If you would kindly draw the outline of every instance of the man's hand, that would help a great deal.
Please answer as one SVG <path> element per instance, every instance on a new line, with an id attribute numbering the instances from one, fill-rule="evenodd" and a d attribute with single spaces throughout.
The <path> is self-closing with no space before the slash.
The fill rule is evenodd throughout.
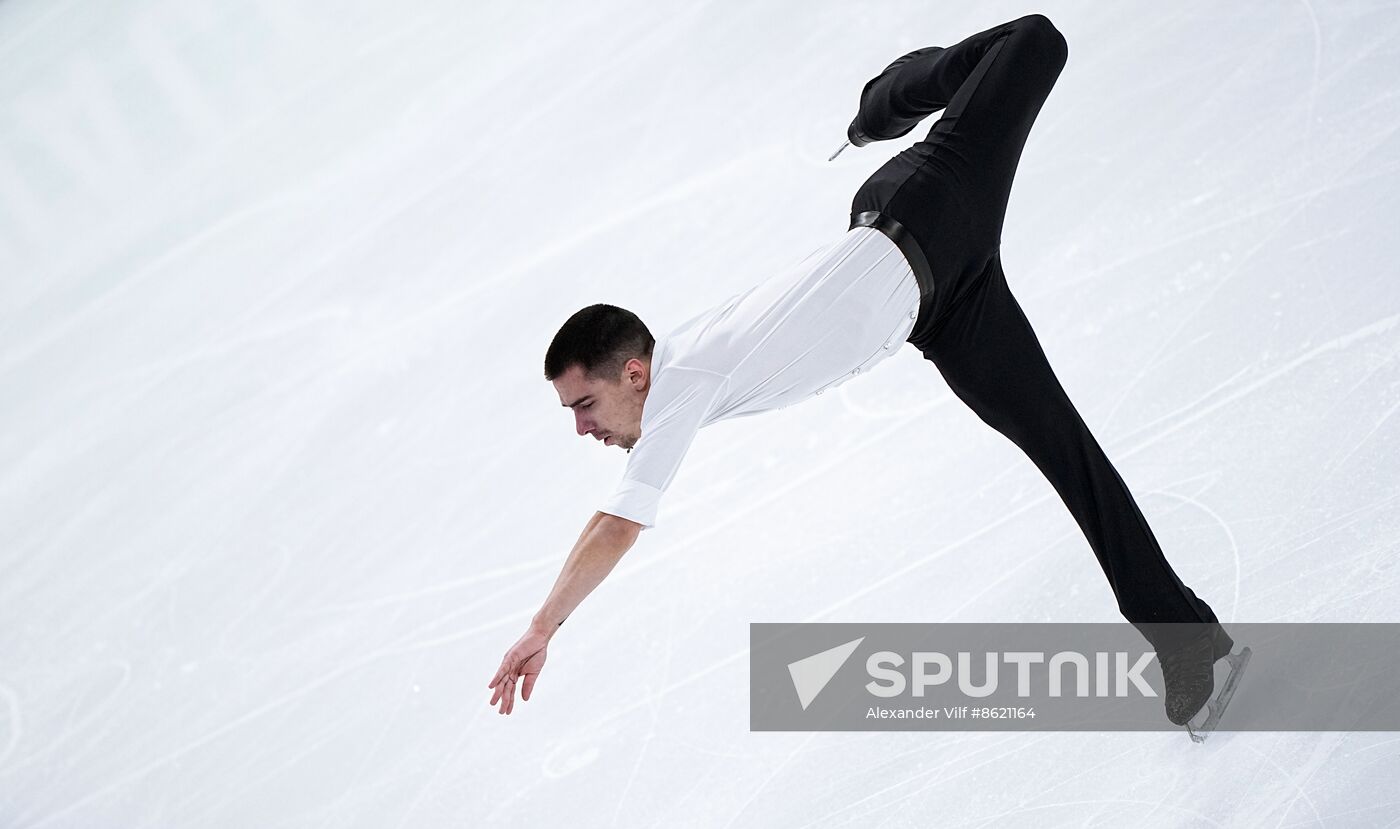
<path id="1" fill-rule="evenodd" d="M 493 706 L 500 702 L 499 713 L 508 715 L 513 711 L 516 689 L 520 686 L 522 699 L 528 700 L 546 659 L 546 649 L 550 636 L 533 626 L 507 652 L 496 675 L 487 687 L 496 689 L 489 704 Z"/>
<path id="2" fill-rule="evenodd" d="M 500 704 L 500 714 L 512 713 L 517 686 L 522 692 L 522 699 L 528 700 L 546 657 L 546 646 L 559 627 L 580 603 L 609 573 L 623 554 L 634 544 L 642 528 L 640 523 L 597 511 L 584 529 L 543 606 L 533 619 L 527 632 L 506 654 L 495 676 L 487 687 L 496 689 L 489 704 Z"/>

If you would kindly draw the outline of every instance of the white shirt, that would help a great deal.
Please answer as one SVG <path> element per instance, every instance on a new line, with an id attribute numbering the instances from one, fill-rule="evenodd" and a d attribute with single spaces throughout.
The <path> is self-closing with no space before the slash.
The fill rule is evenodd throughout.
<path id="1" fill-rule="evenodd" d="M 650 364 L 650 384 L 640 423 L 640 437 L 629 454 L 623 480 L 600 511 L 638 522 L 645 529 L 654 528 L 661 494 L 669 487 L 698 429 L 717 421 L 769 411 L 818 395 L 873 367 L 893 354 L 912 332 L 920 302 L 920 291 L 910 265 L 894 242 L 877 228 L 857 227 L 784 271 L 704 312 L 656 340 Z"/>

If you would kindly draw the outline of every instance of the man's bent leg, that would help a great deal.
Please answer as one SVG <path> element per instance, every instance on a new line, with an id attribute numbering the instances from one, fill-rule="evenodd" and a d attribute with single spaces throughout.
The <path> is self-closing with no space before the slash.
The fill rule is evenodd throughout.
<path id="1" fill-rule="evenodd" d="M 913 148 L 926 157 L 938 154 L 948 186 L 955 187 L 966 201 L 975 237 L 966 242 L 989 250 L 997 245 L 1013 179 L 1028 134 L 1067 60 L 1068 48 L 1064 37 L 1044 15 L 1032 14 L 977 33 L 948 48 L 926 47 L 899 58 L 865 86 L 851 132 L 875 141 L 903 136 L 931 112 L 945 110 L 925 139 Z"/>
<path id="2" fill-rule="evenodd" d="M 1129 490 L 1082 419 L 1056 377 L 1027 318 L 1007 286 L 998 254 L 922 353 L 935 364 L 954 392 L 983 420 L 1021 448 L 1054 487 L 1085 534 L 1116 597 L 1121 612 L 1160 652 L 1201 631 L 1199 627 L 1169 623 L 1217 623 L 1214 611 L 1175 575 Z"/>

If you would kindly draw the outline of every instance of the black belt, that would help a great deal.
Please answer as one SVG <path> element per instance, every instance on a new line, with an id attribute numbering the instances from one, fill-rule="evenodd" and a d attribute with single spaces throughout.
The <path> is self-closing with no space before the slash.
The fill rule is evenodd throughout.
<path id="1" fill-rule="evenodd" d="M 904 226 L 894 219 L 877 211 L 867 211 L 853 216 L 849 230 L 861 226 L 877 228 L 895 243 L 904 255 L 912 270 L 920 289 L 921 303 L 925 303 L 934 294 L 934 281 L 924 253 L 913 237 Z"/>

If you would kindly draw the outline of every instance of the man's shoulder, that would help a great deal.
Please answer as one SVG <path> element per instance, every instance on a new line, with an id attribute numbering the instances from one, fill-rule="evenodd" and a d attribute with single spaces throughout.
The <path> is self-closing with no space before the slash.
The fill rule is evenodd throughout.
<path id="1" fill-rule="evenodd" d="M 686 338 L 679 342 L 670 335 L 657 342 L 652 361 L 654 381 L 689 385 L 727 381 L 731 372 L 725 369 L 723 355 L 717 354 L 709 342 L 702 339 Z"/>

